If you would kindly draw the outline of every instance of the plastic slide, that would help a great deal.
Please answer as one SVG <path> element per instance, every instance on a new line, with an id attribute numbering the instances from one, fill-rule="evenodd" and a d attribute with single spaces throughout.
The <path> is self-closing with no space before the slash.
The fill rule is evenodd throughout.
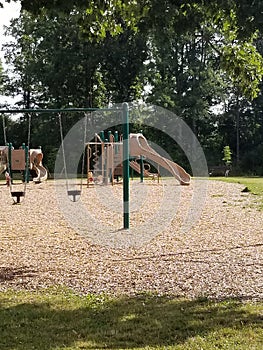
<path id="1" fill-rule="evenodd" d="M 42 165 L 43 154 L 41 149 L 30 149 L 30 168 L 36 172 L 37 176 L 33 178 L 33 181 L 36 182 L 42 182 L 46 180 L 48 175 L 46 168 Z"/>
<path id="2" fill-rule="evenodd" d="M 2 174 L 6 169 L 6 164 L 0 162 L 0 174 Z"/>
<path id="3" fill-rule="evenodd" d="M 33 168 L 33 170 L 35 170 L 37 174 L 37 176 L 33 178 L 33 181 L 36 182 L 42 182 L 46 180 L 47 178 L 47 170 L 41 165 L 35 165 Z"/>
<path id="4" fill-rule="evenodd" d="M 6 158 L 7 151 L 7 147 L 5 146 L 0 146 L 0 174 L 2 174 L 7 168 L 7 156 Z"/>
<path id="5" fill-rule="evenodd" d="M 180 166 L 174 162 L 163 157 L 156 152 L 148 143 L 146 138 L 142 134 L 138 133 L 139 134 L 130 134 L 129 144 L 130 146 L 130 155 L 136 157 L 141 155 L 153 161 L 169 171 L 180 183 L 182 185 L 190 185 L 190 175 Z"/>

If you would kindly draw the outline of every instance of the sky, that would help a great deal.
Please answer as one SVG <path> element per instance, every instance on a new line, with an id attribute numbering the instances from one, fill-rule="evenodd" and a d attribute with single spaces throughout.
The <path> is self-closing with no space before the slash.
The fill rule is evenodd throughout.
<path id="1" fill-rule="evenodd" d="M 11 39 L 9 38 L 4 36 L 4 31 L 5 31 L 3 27 L 9 25 L 11 19 L 14 18 L 18 17 L 20 12 L 20 3 L 10 2 L 12 3 L 4 3 L 4 8 L 0 8 L 0 46 L 1 48 L 0 55 L 3 65 L 4 63 L 2 48 L 2 45 L 9 40 Z"/>

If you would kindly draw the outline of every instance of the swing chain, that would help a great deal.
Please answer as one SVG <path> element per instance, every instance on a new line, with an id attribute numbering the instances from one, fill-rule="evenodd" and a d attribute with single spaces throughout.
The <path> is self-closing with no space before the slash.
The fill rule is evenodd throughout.
<path id="1" fill-rule="evenodd" d="M 87 131 L 88 115 L 89 114 L 85 113 L 84 124 L 84 129 L 83 146 L 82 162 L 81 175 L 81 189 L 82 191 L 83 183 L 84 172 L 85 162 L 85 153 L 86 143 Z"/>
<path id="2" fill-rule="evenodd" d="M 64 144 L 63 127 L 62 121 L 62 117 L 61 113 L 58 114 L 59 120 L 60 133 L 61 141 L 61 146 L 63 161 L 63 165 L 64 167 L 62 171 L 64 170 L 66 179 L 66 185 L 68 190 L 68 178 L 66 162 L 65 151 Z"/>
<path id="3" fill-rule="evenodd" d="M 5 121 L 5 117 L 6 116 L 2 115 L 3 130 L 4 140 L 4 144 L 7 145 L 7 140 L 6 129 L 7 129 Z"/>
<path id="4" fill-rule="evenodd" d="M 85 113 L 84 124 L 83 145 L 82 166 L 81 172 L 82 170 L 80 185 L 80 191 L 78 190 L 70 190 L 69 188 L 68 175 L 67 171 L 66 158 L 64 142 L 63 127 L 62 121 L 62 117 L 61 113 L 58 114 L 59 120 L 60 133 L 61 141 L 61 148 L 63 160 L 63 167 L 62 173 L 64 169 L 66 180 L 66 187 L 68 195 L 73 197 L 73 202 L 76 202 L 76 197 L 80 195 L 82 191 L 83 185 L 83 178 L 85 163 L 85 148 L 86 144 L 87 128 L 88 117 Z"/>
<path id="5" fill-rule="evenodd" d="M 27 185 L 29 168 L 30 156 L 29 147 L 30 147 L 31 127 L 31 123 L 32 117 L 30 113 L 28 116 L 28 125 L 27 144 L 27 153 L 25 149 L 25 151 L 27 155 L 25 166 L 24 179 L 24 186 L 23 191 L 13 191 L 12 180 L 11 178 L 9 189 L 13 200 L 14 205 L 20 203 L 20 197 L 24 197 L 25 199 Z M 8 170 L 10 174 L 10 165 L 8 160 Z M 16 197 L 16 200 L 13 198 Z"/>

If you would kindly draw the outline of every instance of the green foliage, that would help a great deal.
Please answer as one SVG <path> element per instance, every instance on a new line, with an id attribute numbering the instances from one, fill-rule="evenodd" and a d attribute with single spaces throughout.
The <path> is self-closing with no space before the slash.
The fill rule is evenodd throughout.
<path id="1" fill-rule="evenodd" d="M 132 297 L 113 297 L 102 295 L 91 295 L 79 296 L 65 289 L 56 289 L 39 292 L 17 292 L 9 291 L 0 293 L 0 324 L 1 334 L 0 345 L 1 349 L 72 349 L 100 349 L 104 348 L 119 349 L 157 350 L 172 349 L 204 349 L 227 348 L 244 350 L 248 348 L 261 349 L 262 331 L 261 325 L 263 308 L 262 303 L 243 303 L 233 300 L 214 302 L 205 299 L 189 300 L 170 297 L 145 294 Z"/>
<path id="2" fill-rule="evenodd" d="M 53 17 L 66 17 L 70 14 L 75 13 L 78 17 L 79 27 L 84 37 L 89 40 L 98 41 L 104 39 L 108 33 L 113 36 L 120 34 L 127 28 L 137 31 L 137 25 L 141 18 L 146 15 L 148 8 L 143 2 L 134 0 L 127 0 L 97 1 L 93 0 L 88 2 L 84 0 L 71 0 L 67 1 L 59 0 L 54 1 L 40 0 L 35 2 L 24 0 L 22 2 L 22 9 L 26 10 L 35 15 L 38 15 L 44 12 Z"/>
<path id="3" fill-rule="evenodd" d="M 232 84 L 239 88 L 242 94 L 251 100 L 255 98 L 259 91 L 259 84 L 262 78 L 263 70 L 263 62 L 261 54 L 257 50 L 254 41 L 257 35 L 256 31 L 241 35 L 241 29 L 238 24 L 239 20 L 238 14 L 239 9 L 237 4 L 231 1 L 224 4 L 219 1 L 206 4 L 200 1 L 183 2 L 180 6 L 177 2 L 167 1 L 159 13 L 159 4 L 153 2 L 150 12 L 152 19 L 152 29 L 154 37 L 158 36 L 163 38 L 164 43 L 172 36 L 179 41 L 183 38 L 182 42 L 186 44 L 189 39 L 194 43 L 198 43 L 200 48 L 202 47 L 202 53 L 199 53 L 199 60 L 203 56 L 206 60 L 203 67 L 207 68 L 207 62 L 211 56 L 213 63 L 213 69 L 217 69 L 221 68 L 228 78 L 232 78 Z M 214 50 L 213 54 L 206 58 L 207 49 L 208 46 Z M 176 49 L 170 46 L 170 54 L 174 53 Z M 192 72 L 196 76 L 197 72 Z"/>
<path id="4" fill-rule="evenodd" d="M 27 13 L 23 13 L 19 19 L 14 21 L 7 34 L 12 34 L 16 40 L 6 45 L 6 58 L 9 64 L 13 65 L 15 75 L 10 80 L 6 87 L 7 91 L 24 96 L 23 105 L 28 107 L 33 105 L 38 106 L 60 107 L 73 105 L 80 107 L 106 106 L 109 102 L 119 102 L 133 100 L 141 89 L 141 84 L 138 77 L 143 68 L 143 62 L 146 57 L 146 38 L 127 29 L 117 37 L 108 36 L 106 40 L 98 43 L 85 40 L 79 27 L 78 20 L 78 15 L 72 14 L 67 17 L 49 21 L 47 16 L 43 14 L 33 18 Z"/>
<path id="5" fill-rule="evenodd" d="M 263 74 L 263 59 L 259 52 L 257 51 L 255 46 L 251 43 L 246 42 L 246 43 L 237 44 L 229 43 L 228 45 L 224 46 L 222 50 L 221 63 L 222 68 L 228 72 L 236 87 L 238 87 L 240 91 L 242 91 L 243 95 L 252 101 L 258 94 L 259 90 L 259 82 L 261 81 Z"/>
<path id="6" fill-rule="evenodd" d="M 12 96 L 22 96 L 19 106 L 34 107 L 93 106 L 100 107 L 111 103 L 143 99 L 152 104 L 160 105 L 173 111 L 185 120 L 192 129 L 202 144 L 209 162 L 220 163 L 221 149 L 228 144 L 233 152 L 233 162 L 237 157 L 237 140 L 239 144 L 240 169 L 253 173 L 263 173 L 262 156 L 262 97 L 261 93 L 263 40 L 260 13 L 263 1 L 255 1 L 251 7 L 251 2 L 244 0 L 237 2 L 232 0 L 207 2 L 201 0 L 179 1 L 169 0 L 161 2 L 157 0 L 137 1 L 126 0 L 98 1 L 71 0 L 67 1 L 33 1 L 23 0 L 22 5 L 24 10 L 19 19 L 14 21 L 8 31 L 16 39 L 6 46 L 6 58 L 14 69 L 8 80 L 4 79 L 5 93 Z M 37 127 L 33 127 L 33 140 L 38 140 L 39 133 L 49 136 L 41 141 L 44 149 L 57 149 L 59 141 L 57 135 L 58 125 L 52 116 L 41 116 L 41 121 Z M 26 135 L 26 118 L 22 117 L 12 132 L 17 143 Z M 68 116 L 65 126 L 65 133 L 77 116 Z M 217 113 L 217 105 L 221 106 L 221 113 Z M 169 139 L 162 142 L 169 147 Z M 49 126 L 51 131 L 47 132 Z"/>
<path id="7" fill-rule="evenodd" d="M 1 86 L 3 82 L 3 69 L 1 59 L 0 62 L 0 88 L 1 90 Z"/>
<path id="8" fill-rule="evenodd" d="M 165 31 L 173 22 L 174 34 L 180 36 L 189 34 L 194 35 L 201 33 L 205 34 L 205 41 L 213 46 L 220 54 L 222 67 L 249 99 L 255 98 L 258 92 L 258 85 L 261 79 L 263 71 L 263 61 L 256 51 L 251 42 L 257 30 L 261 29 L 261 21 L 258 15 L 263 5 L 259 1 L 251 6 L 248 0 L 237 2 L 232 0 L 224 1 L 204 2 L 200 0 L 184 1 L 173 1 L 169 0 L 160 4 L 160 1 L 154 0 L 144 2 L 133 0 L 101 2 L 91 1 L 87 4 L 84 0 L 56 1 L 50 1 L 42 0 L 35 2 L 25 0 L 21 3 L 23 8 L 35 14 L 46 12 L 51 16 L 68 15 L 74 12 L 78 17 L 79 28 L 83 35 L 90 40 L 102 40 L 109 33 L 113 36 L 121 33 L 127 28 L 137 31 L 142 27 L 152 29 L 154 33 Z M 219 48 L 217 43 L 219 37 Z"/>
<path id="9" fill-rule="evenodd" d="M 79 29 L 78 18 L 74 14 L 51 21 L 43 14 L 33 18 L 29 13 L 23 12 L 19 18 L 13 21 L 11 26 L 8 30 L 8 34 L 12 34 L 15 40 L 8 43 L 5 47 L 6 52 L 5 56 L 8 63 L 12 66 L 13 70 L 5 84 L 6 94 L 19 95 L 22 99 L 17 105 L 28 108 L 36 107 L 45 108 L 60 108 L 73 106 L 82 107 L 102 107 L 110 103 L 134 100 L 139 95 L 142 87 L 139 77 L 146 55 L 146 39 L 139 34 L 127 29 L 117 37 L 108 36 L 106 41 L 92 42 L 86 40 Z M 35 146 L 40 144 L 43 149 L 48 167 L 52 172 L 53 149 L 59 148 L 59 127 L 56 115 L 42 114 L 32 120 L 31 144 Z M 12 135 L 14 144 L 19 144 L 26 139 L 27 119 L 22 115 Z M 71 126 L 84 115 L 67 114 L 64 124 L 64 135 Z"/>
<path id="10" fill-rule="evenodd" d="M 232 162 L 232 153 L 229 146 L 225 146 L 223 150 L 223 152 L 224 156 L 222 160 L 224 161 L 226 165 L 230 165 Z"/>

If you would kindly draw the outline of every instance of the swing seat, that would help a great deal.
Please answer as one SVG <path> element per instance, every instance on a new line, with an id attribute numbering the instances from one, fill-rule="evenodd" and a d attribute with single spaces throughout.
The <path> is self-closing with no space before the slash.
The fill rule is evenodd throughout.
<path id="1" fill-rule="evenodd" d="M 25 192 L 23 191 L 12 191 L 11 194 L 12 197 L 16 197 L 16 203 L 20 203 L 20 197 L 24 197 L 25 196 Z"/>
<path id="2" fill-rule="evenodd" d="M 81 195 L 81 190 L 69 190 L 67 191 L 68 195 L 68 196 L 72 196 L 73 200 L 73 202 L 76 202 L 76 197 Z"/>

